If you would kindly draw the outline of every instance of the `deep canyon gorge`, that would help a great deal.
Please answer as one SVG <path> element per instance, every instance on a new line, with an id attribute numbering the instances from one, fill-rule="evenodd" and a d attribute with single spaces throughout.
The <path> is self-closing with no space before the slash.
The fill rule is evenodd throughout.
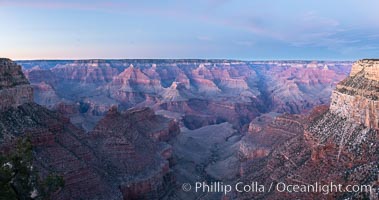
<path id="1" fill-rule="evenodd" d="M 0 59 L 0 150 L 5 153 L 12 149 L 18 137 L 30 136 L 33 146 L 33 162 L 42 177 L 51 172 L 62 174 L 66 185 L 52 195 L 54 199 L 240 199 L 372 199 L 378 199 L 379 190 L 366 193 L 333 193 L 326 195 L 319 193 L 235 193 L 226 194 L 220 193 L 186 192 L 182 191 L 182 184 L 200 181 L 212 182 L 217 181 L 232 184 L 238 181 L 257 181 L 267 184 L 271 182 L 303 183 L 336 181 L 342 184 L 370 184 L 377 187 L 379 182 L 378 168 L 379 164 L 379 112 L 378 96 L 379 86 L 379 60 L 343 61 L 249 61 L 227 60 L 158 60 L 140 59 L 118 60 L 48 60 L 12 61 L 8 59 Z"/>

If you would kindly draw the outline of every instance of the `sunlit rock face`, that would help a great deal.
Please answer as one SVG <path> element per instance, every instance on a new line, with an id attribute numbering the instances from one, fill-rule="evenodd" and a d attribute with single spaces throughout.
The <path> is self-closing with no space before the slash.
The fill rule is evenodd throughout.
<path id="1" fill-rule="evenodd" d="M 337 85 L 337 89 L 333 91 L 330 109 L 332 113 L 336 114 L 341 117 L 346 118 L 347 120 L 362 124 L 370 128 L 379 129 L 379 60 L 361 60 L 355 63 L 354 63 L 349 77 Z"/>
<path id="2" fill-rule="evenodd" d="M 379 81 L 379 60 L 377 59 L 365 59 L 357 61 L 353 64 L 350 75 L 352 77 L 356 75 L 363 70 L 365 71 L 365 78 L 377 81 Z"/>

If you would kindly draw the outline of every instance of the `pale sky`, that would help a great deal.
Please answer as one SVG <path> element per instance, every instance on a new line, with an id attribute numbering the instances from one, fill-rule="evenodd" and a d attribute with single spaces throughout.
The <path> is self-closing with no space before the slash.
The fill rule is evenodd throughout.
<path id="1" fill-rule="evenodd" d="M 12 59 L 77 59 L 100 58 L 213 58 L 254 60 L 277 59 L 301 59 L 354 60 L 362 58 L 379 58 L 379 1 L 375 0 L 193 0 L 129 0 L 125 1 L 115 0 L 104 1 L 94 0 L 69 0 L 63 1 L 55 0 L 0 0 L 0 57 L 8 57 Z"/>

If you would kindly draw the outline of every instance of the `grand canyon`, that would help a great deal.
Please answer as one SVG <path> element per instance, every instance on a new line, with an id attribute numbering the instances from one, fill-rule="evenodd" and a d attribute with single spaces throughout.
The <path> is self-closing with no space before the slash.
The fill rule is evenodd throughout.
<path id="1" fill-rule="evenodd" d="M 259 200 L 379 200 L 379 16 L 377 0 L 313 1 L 267 0 L 263 1 L 201 0 L 182 1 L 174 0 L 0 0 L 0 200 Z"/>
<path id="2" fill-rule="evenodd" d="M 336 84 L 348 74 L 352 62 L 318 62 L 296 61 L 248 62 L 228 60 L 79 60 L 77 61 L 23 61 L 17 62 L 24 67 L 24 73 L 34 89 L 34 99 L 36 103 L 65 114 L 70 118 L 71 122 L 87 131 L 93 129 L 97 121 L 113 106 L 117 106 L 119 110 L 124 110 L 134 107 L 150 107 L 160 114 L 176 119 L 189 129 L 196 129 L 203 126 L 227 121 L 240 129 L 262 113 L 274 112 L 279 113 L 299 113 L 306 112 L 316 105 L 328 104 L 331 93 Z"/>
<path id="3" fill-rule="evenodd" d="M 379 171 L 378 114 L 379 60 L 365 59 L 356 62 L 344 61 L 256 61 L 181 59 L 69 60 L 34 60 L 12 61 L 8 59 L 0 59 L 0 151 L 5 155 L 14 150 L 18 139 L 29 136 L 32 146 L 33 166 L 42 178 L 52 173 L 62 176 L 65 184 L 49 196 L 54 199 L 242 199 L 378 199 Z M 331 181 L 346 185 L 350 184 L 371 185 L 374 189 L 365 192 L 293 193 L 273 191 L 260 193 L 240 193 L 235 191 L 225 194 L 221 192 L 194 192 L 194 182 L 234 184 L 241 181 L 246 182 L 257 181 L 262 184 L 285 182 L 289 184 L 326 183 Z M 184 191 L 182 186 L 186 183 L 192 184 L 192 191 Z"/>

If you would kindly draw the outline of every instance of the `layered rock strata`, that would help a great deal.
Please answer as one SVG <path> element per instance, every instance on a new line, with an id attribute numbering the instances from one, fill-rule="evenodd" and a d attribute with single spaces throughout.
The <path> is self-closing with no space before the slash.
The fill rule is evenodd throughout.
<path id="1" fill-rule="evenodd" d="M 362 124 L 370 128 L 379 129 L 379 60 L 361 60 L 353 65 L 350 76 L 337 85 L 337 89 L 333 91 L 331 100 L 330 111 L 335 114 L 355 123 Z"/>
<path id="2" fill-rule="evenodd" d="M 134 107 L 150 107 L 159 112 L 182 121 L 187 128 L 195 129 L 208 125 L 227 121 L 238 127 L 242 127 L 261 114 L 268 112 L 293 113 L 303 113 L 308 111 L 316 105 L 328 104 L 330 95 L 336 84 L 347 76 L 352 63 L 348 62 L 318 61 L 256 61 L 252 62 L 231 60 L 111 60 L 39 61 L 19 61 L 25 69 L 25 73 L 36 91 L 35 101 L 54 110 L 61 110 L 77 125 L 87 130 L 92 130 L 98 120 L 114 105 L 118 105 L 119 109 L 124 110 Z"/>
<path id="3" fill-rule="evenodd" d="M 32 90 L 22 73 L 20 66 L 7 59 L 0 59 L 0 66 L 1 94 L 12 93 L 12 101 L 8 101 L 10 97 L 2 95 L 0 97 L 1 106 L 0 115 L 0 153 L 7 153 L 12 149 L 17 138 L 26 136 L 30 137 L 33 145 L 33 164 L 42 177 L 46 177 L 50 173 L 56 173 L 63 176 L 65 184 L 61 190 L 53 194 L 52 199 L 157 199 L 168 192 L 173 180 L 169 160 L 171 161 L 172 147 L 166 142 L 179 133 L 179 128 L 176 122 L 161 116 L 157 116 L 152 109 L 146 108 L 135 109 L 120 113 L 114 106 L 91 133 L 86 133 L 72 124 L 69 119 L 56 112 L 47 109 L 33 102 L 32 98 L 33 94 Z M 27 92 L 23 93 L 25 87 Z"/>
<path id="4" fill-rule="evenodd" d="M 25 103 L 33 102 L 33 90 L 28 81 L 25 77 L 21 70 L 21 66 L 20 66 L 8 59 L 0 59 L 0 97 L 1 95 L 0 102 L 0 111 L 6 110 L 8 108 L 12 107 L 16 107 Z"/>
<path id="5" fill-rule="evenodd" d="M 232 199 L 369 199 L 376 200 L 379 196 L 379 184 L 378 180 L 379 172 L 379 134 L 375 122 L 377 114 L 375 110 L 375 88 L 378 83 L 373 72 L 377 66 L 377 60 L 362 60 L 355 64 L 351 76 L 342 81 L 333 93 L 330 107 L 317 107 L 308 115 L 303 116 L 295 123 L 276 123 L 283 128 L 295 134 L 281 142 L 264 157 L 254 158 L 246 161 L 242 168 L 244 173 L 243 181 L 248 182 L 253 180 L 265 185 L 283 183 L 287 185 L 296 185 L 305 186 L 319 184 L 340 184 L 343 190 L 324 193 L 319 191 L 293 192 L 280 192 L 276 190 L 263 193 L 239 193 L 228 197 Z M 364 189 L 350 193 L 345 190 L 348 185 L 357 185 L 356 187 L 368 186 L 372 189 Z M 268 129 L 267 126 L 260 127 L 252 123 L 250 131 L 254 132 Z M 365 96 L 371 91 L 372 97 Z M 369 102 L 364 106 L 363 101 Z M 278 130 L 276 134 L 282 132 Z"/>

